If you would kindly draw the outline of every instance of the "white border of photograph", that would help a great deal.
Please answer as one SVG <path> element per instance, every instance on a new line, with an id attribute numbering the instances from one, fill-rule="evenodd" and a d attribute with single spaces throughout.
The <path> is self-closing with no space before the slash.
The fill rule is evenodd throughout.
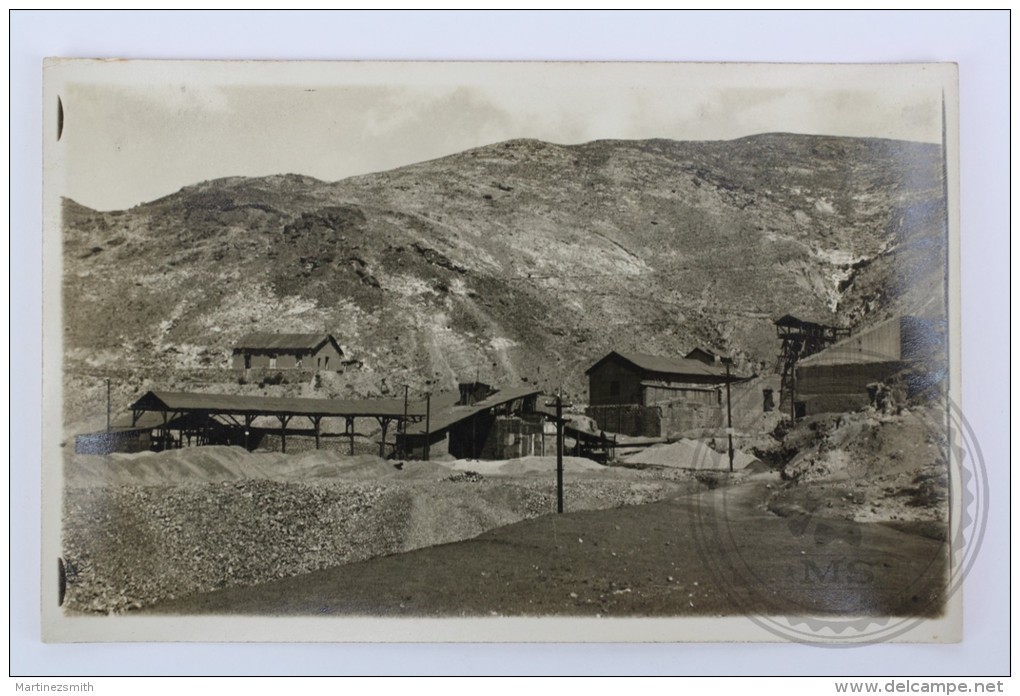
<path id="1" fill-rule="evenodd" d="M 963 350 L 980 347 L 984 357 L 965 366 L 963 404 L 990 461 L 1002 453 L 1003 413 L 969 394 L 995 394 L 996 377 L 980 366 L 1005 365 L 1002 319 L 1006 314 L 1004 284 L 1008 275 L 1003 248 L 1008 239 L 1001 214 L 1004 189 L 993 140 L 1004 135 L 1003 69 L 994 69 L 1005 47 L 994 43 L 996 14 L 852 13 L 679 13 L 662 15 L 634 13 L 415 14 L 398 13 L 346 15 L 190 13 L 173 15 L 16 13 L 12 18 L 12 93 L 16 101 L 38 104 L 38 83 L 42 55 L 104 55 L 129 57 L 276 58 L 497 59 L 842 61 L 955 60 L 961 64 L 961 106 L 963 126 L 963 277 L 983 291 L 965 293 L 963 304 Z M 38 536 L 12 536 L 12 558 L 24 559 L 12 571 L 12 593 L 24 600 L 12 605 L 12 673 L 232 673 L 379 672 L 402 673 L 470 671 L 632 673 L 734 673 L 733 650 L 740 652 L 740 671 L 753 674 L 788 673 L 782 667 L 810 660 L 812 673 L 843 673 L 854 668 L 853 651 L 823 651 L 803 646 L 786 646 L 777 670 L 775 646 L 684 646 L 685 665 L 678 664 L 669 646 L 431 646 L 343 646 L 343 658 L 324 667 L 325 645 L 285 650 L 292 660 L 259 662 L 267 646 L 43 646 L 38 643 L 39 569 Z M 877 671 L 988 671 L 1003 663 L 1003 617 L 988 598 L 1004 596 L 1005 585 L 988 557 L 1006 548 L 1001 523 L 1005 490 L 993 488 L 991 535 L 967 585 L 965 642 L 959 647 L 901 646 L 867 647 L 869 668 Z M 12 229 L 40 229 L 30 203 L 38 200 L 39 109 L 12 110 L 12 171 L 28 173 L 12 180 Z M 24 308 L 12 305 L 12 347 L 38 355 L 39 309 L 31 274 L 38 263 L 38 239 L 12 237 L 12 287 L 25 287 Z M 38 469 L 12 467 L 11 488 L 27 494 L 12 497 L 12 525 L 29 531 L 38 517 Z M 38 395 L 38 374 L 12 372 L 12 394 Z M 12 442 L 12 462 L 39 462 L 28 438 Z M 27 407 L 12 422 L 12 433 L 40 432 Z M 458 667 L 464 654 L 474 654 L 474 669 Z M 967 166 L 968 157 L 985 165 L 986 171 Z M 968 114 L 983 130 L 968 128 Z M 406 634 L 375 639 L 408 640 Z M 981 335 L 967 332 L 976 323 Z"/>

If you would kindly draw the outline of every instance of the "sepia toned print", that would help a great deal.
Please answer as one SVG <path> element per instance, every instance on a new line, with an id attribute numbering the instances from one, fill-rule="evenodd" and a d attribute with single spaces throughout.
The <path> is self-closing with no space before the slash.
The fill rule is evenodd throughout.
<path id="1" fill-rule="evenodd" d="M 267 64 L 52 61 L 47 64 L 46 384 L 44 622 L 49 640 L 788 640 L 812 642 L 950 641 L 959 639 L 959 585 L 981 536 L 983 469 L 957 401 L 955 67 L 609 64 Z"/>

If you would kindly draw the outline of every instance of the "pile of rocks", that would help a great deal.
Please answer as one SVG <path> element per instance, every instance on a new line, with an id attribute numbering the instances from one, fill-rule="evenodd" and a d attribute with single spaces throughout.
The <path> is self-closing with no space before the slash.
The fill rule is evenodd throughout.
<path id="1" fill-rule="evenodd" d="M 256 480 L 242 482 L 165 487 L 128 487 L 67 490 L 65 502 L 64 559 L 69 571 L 66 607 L 88 612 L 120 611 L 183 595 L 237 585 L 250 585 L 399 550 L 402 523 L 400 505 L 383 505 L 384 487 L 370 484 L 305 485 Z"/>
<path id="2" fill-rule="evenodd" d="M 462 471 L 451 476 L 411 480 L 289 482 L 258 479 L 163 486 L 116 486 L 66 489 L 63 559 L 69 572 L 65 608 L 88 613 L 122 612 L 182 596 L 234 586 L 251 586 L 289 576 L 425 546 L 470 538 L 496 527 L 555 512 L 556 500 L 555 480 L 526 476 L 498 480 Z M 566 511 L 599 509 L 651 502 L 691 490 L 696 481 L 638 480 L 593 477 L 565 483 Z"/>
<path id="3" fill-rule="evenodd" d="M 446 480 L 453 482 L 471 482 L 473 483 L 482 481 L 485 478 L 480 474 L 473 471 L 467 471 L 451 475 Z"/>

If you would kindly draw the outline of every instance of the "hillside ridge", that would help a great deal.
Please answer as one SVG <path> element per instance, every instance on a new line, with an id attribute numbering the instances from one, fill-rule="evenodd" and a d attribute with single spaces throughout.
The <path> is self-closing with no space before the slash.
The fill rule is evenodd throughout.
<path id="1" fill-rule="evenodd" d="M 121 401 L 151 387 L 336 396 L 388 396 L 400 388 L 449 390 L 458 379 L 477 378 L 508 386 L 528 383 L 550 390 L 563 386 L 576 399 L 584 400 L 583 368 L 613 348 L 676 356 L 704 343 L 733 352 L 745 371 L 771 370 L 777 348 L 772 320 L 788 312 L 857 329 L 898 313 L 920 312 L 941 320 L 946 255 L 940 146 L 881 139 L 765 133 L 730 141 L 605 140 L 566 146 L 526 139 L 509 140 L 382 172 L 329 182 L 298 174 L 226 178 L 197 183 L 129 210 L 100 212 L 64 199 L 64 267 L 66 421 L 95 417 L 97 395 L 109 376 Z M 300 383 L 276 385 L 241 384 L 226 367 L 232 341 L 253 330 L 286 332 L 331 331 L 358 368 Z"/>

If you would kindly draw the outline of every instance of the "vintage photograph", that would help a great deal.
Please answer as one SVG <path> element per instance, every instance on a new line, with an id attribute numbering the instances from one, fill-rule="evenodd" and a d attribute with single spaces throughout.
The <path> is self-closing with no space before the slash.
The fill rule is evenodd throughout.
<path id="1" fill-rule="evenodd" d="M 957 273 L 957 80 L 955 66 L 530 63 L 254 63 L 53 60 L 45 68 L 44 632 L 48 640 L 733 640 L 847 642 L 959 640 L 961 540 L 974 519 L 960 462 Z"/>

